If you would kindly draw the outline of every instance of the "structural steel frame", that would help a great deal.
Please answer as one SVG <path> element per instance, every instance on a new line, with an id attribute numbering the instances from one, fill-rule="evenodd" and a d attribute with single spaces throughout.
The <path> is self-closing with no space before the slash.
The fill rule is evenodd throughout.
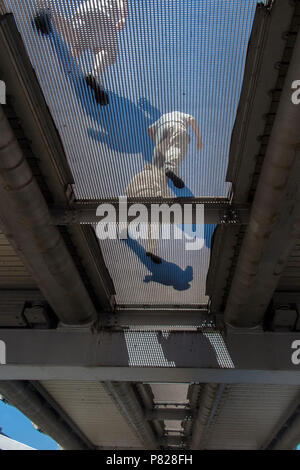
<path id="1" fill-rule="evenodd" d="M 126 204 L 128 208 L 136 204 L 143 204 L 147 208 L 150 214 L 151 205 L 157 204 L 158 205 L 167 204 L 171 210 L 171 205 L 179 205 L 183 211 L 185 205 L 192 205 L 192 216 L 193 224 L 196 224 L 196 205 L 204 205 L 204 222 L 207 224 L 224 224 L 247 225 L 249 220 L 250 212 L 250 205 L 246 204 L 231 204 L 227 198 L 221 197 L 202 197 L 152 198 L 148 198 L 127 198 Z M 96 215 L 97 208 L 101 205 L 108 204 L 114 207 L 116 214 L 116 219 L 119 220 L 120 199 L 116 198 L 109 199 L 85 200 L 77 200 L 72 203 L 71 207 L 60 206 L 58 205 L 50 207 L 50 211 L 54 225 L 74 225 L 82 223 L 89 224 L 94 224 L 101 221 L 101 217 Z M 136 216 L 129 216 L 126 222 L 130 222 L 136 218 Z M 171 213 L 170 223 L 174 223 L 174 215 Z M 124 198 L 122 203 L 125 211 Z"/>
<path id="2" fill-rule="evenodd" d="M 219 359 L 222 349 L 214 348 L 208 338 L 206 332 L 190 331 L 151 332 L 162 349 L 166 365 L 157 365 L 157 358 L 143 346 L 147 359 L 147 366 L 131 366 L 130 349 L 134 351 L 138 346 L 138 339 L 150 332 L 130 331 L 130 347 L 126 331 L 101 331 L 93 334 L 89 329 L 75 328 L 47 330 L 0 329 L 0 340 L 2 347 L 2 364 L 0 368 L 0 380 L 57 380 L 61 379 L 101 381 L 160 382 L 249 383 L 291 384 L 300 385 L 300 365 L 292 363 L 292 357 L 300 357 L 296 350 L 300 348 L 300 333 L 264 332 L 260 330 L 228 332 L 225 338 L 227 351 L 233 362 L 232 366 L 221 367 Z M 7 353 L 3 361 L 3 350 Z"/>

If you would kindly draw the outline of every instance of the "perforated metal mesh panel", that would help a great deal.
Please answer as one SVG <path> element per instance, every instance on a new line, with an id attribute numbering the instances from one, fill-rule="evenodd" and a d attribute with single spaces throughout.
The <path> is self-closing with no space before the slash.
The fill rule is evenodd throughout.
<path id="1" fill-rule="evenodd" d="M 208 339 L 212 347 L 214 348 L 218 363 L 220 367 L 227 368 L 233 368 L 235 367 L 233 362 L 228 351 L 222 336 L 220 333 L 211 331 L 213 332 L 203 332 L 204 336 Z"/>
<path id="2" fill-rule="evenodd" d="M 139 366 L 172 367 L 176 367 L 176 363 L 167 359 L 159 339 L 160 333 L 164 339 L 168 337 L 172 330 L 167 328 L 156 331 L 152 331 L 148 329 L 142 330 L 140 326 L 139 329 L 133 328 L 125 332 L 125 339 L 128 350 L 129 360 L 129 366 Z M 207 338 L 213 350 L 219 366 L 222 368 L 233 368 L 235 367 L 222 336 L 219 332 L 213 330 L 209 331 L 203 331 L 203 335 Z M 182 354 L 184 355 L 185 351 L 183 349 Z M 193 330 L 190 326 L 188 329 Z"/>

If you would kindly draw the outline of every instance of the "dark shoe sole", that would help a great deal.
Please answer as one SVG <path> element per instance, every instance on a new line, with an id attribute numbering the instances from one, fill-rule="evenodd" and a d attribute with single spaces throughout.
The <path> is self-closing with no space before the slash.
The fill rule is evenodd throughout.
<path id="1" fill-rule="evenodd" d="M 50 19 L 48 14 L 46 13 L 38 13 L 34 18 L 32 22 L 32 25 L 41 33 L 45 35 L 49 35 L 52 31 L 52 27 Z"/>
<path id="2" fill-rule="evenodd" d="M 158 256 L 155 255 L 150 252 L 146 252 L 146 256 L 151 258 L 152 261 L 156 264 L 160 264 L 162 263 L 162 259 Z"/>
<path id="3" fill-rule="evenodd" d="M 178 177 L 175 173 L 170 170 L 165 172 L 166 176 L 173 182 L 174 186 L 180 189 L 182 189 L 186 186 L 185 185 L 182 179 Z"/>
<path id="4" fill-rule="evenodd" d="M 88 86 L 93 90 L 95 94 L 95 98 L 98 104 L 102 105 L 100 106 L 105 106 L 109 104 L 109 100 L 108 95 L 104 89 L 97 83 L 95 79 L 92 75 L 85 76 L 85 80 Z"/>

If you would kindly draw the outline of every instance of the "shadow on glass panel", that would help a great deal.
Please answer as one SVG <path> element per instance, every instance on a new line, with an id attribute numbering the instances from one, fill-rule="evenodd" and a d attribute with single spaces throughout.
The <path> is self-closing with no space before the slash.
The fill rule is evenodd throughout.
<path id="1" fill-rule="evenodd" d="M 144 265 L 149 270 L 151 274 L 145 276 L 144 282 L 148 283 L 152 282 L 161 284 L 167 286 L 172 286 L 176 290 L 181 291 L 188 290 L 191 286 L 190 284 L 193 279 L 193 269 L 191 266 L 187 266 L 184 270 L 174 263 L 172 263 L 162 259 L 161 264 L 155 264 L 150 258 L 146 256 L 146 250 L 135 240 L 129 237 L 123 241 L 134 253 Z"/>
<path id="2" fill-rule="evenodd" d="M 99 130 L 90 128 L 87 131 L 90 138 L 103 143 L 116 152 L 128 154 L 142 154 L 145 161 L 150 162 L 153 156 L 154 144 L 150 138 L 147 130 L 150 125 L 161 116 L 160 111 L 149 103 L 146 98 L 140 98 L 137 105 L 126 97 L 120 96 L 112 91 L 107 90 L 109 98 L 109 105 L 105 106 L 99 106 L 95 99 L 94 92 L 87 84 L 85 80 L 85 75 L 77 60 L 72 57 L 67 45 L 57 33 L 52 33 L 51 38 L 61 64 L 65 73 L 68 78 L 83 109 L 86 115 L 93 119 Z"/>
<path id="3" fill-rule="evenodd" d="M 144 97 L 140 98 L 136 104 L 127 98 L 122 97 L 111 91 L 107 91 L 109 96 L 109 106 L 99 106 L 94 98 L 94 93 L 88 86 L 85 80 L 84 73 L 78 63 L 73 57 L 69 50 L 67 45 L 59 35 L 53 32 L 50 36 L 56 52 L 65 73 L 68 78 L 85 113 L 94 120 L 100 130 L 96 130 L 91 128 L 87 130 L 89 137 L 106 145 L 110 148 L 118 152 L 128 154 L 137 154 L 142 153 L 143 157 L 146 162 L 152 161 L 154 147 L 154 143 L 150 138 L 147 130 L 150 125 L 161 117 L 162 113 L 156 108 Z M 170 180 L 168 185 L 176 197 L 194 197 L 194 195 L 187 185 L 182 189 L 176 188 Z M 206 247 L 210 249 L 211 245 L 211 240 L 215 227 L 214 225 L 204 225 L 204 237 Z M 195 233 L 196 228 L 194 225 L 192 229 Z M 188 234 L 192 230 L 187 230 Z"/>

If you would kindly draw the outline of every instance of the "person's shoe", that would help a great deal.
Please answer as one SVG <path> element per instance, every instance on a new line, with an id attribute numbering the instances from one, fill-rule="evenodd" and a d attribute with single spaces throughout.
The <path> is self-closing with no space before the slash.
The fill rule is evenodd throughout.
<path id="1" fill-rule="evenodd" d="M 93 90 L 95 94 L 95 98 L 98 104 L 102 105 L 100 106 L 105 106 L 109 104 L 109 100 L 108 95 L 103 86 L 98 84 L 95 78 L 91 75 L 86 75 L 85 80 L 88 86 Z"/>
<path id="2" fill-rule="evenodd" d="M 160 264 L 162 263 L 162 259 L 158 256 L 153 254 L 154 253 L 148 252 L 146 252 L 146 256 L 151 258 L 152 261 L 156 264 Z"/>
<path id="3" fill-rule="evenodd" d="M 48 13 L 44 11 L 39 11 L 35 16 L 32 22 L 33 26 L 35 26 L 38 31 L 45 35 L 49 35 L 52 31 L 52 28 L 51 21 L 49 13 Z"/>
<path id="4" fill-rule="evenodd" d="M 182 179 L 177 176 L 173 171 L 169 170 L 167 170 L 166 173 L 165 173 L 168 178 L 173 182 L 174 186 L 180 189 L 184 188 L 185 185 Z"/>

